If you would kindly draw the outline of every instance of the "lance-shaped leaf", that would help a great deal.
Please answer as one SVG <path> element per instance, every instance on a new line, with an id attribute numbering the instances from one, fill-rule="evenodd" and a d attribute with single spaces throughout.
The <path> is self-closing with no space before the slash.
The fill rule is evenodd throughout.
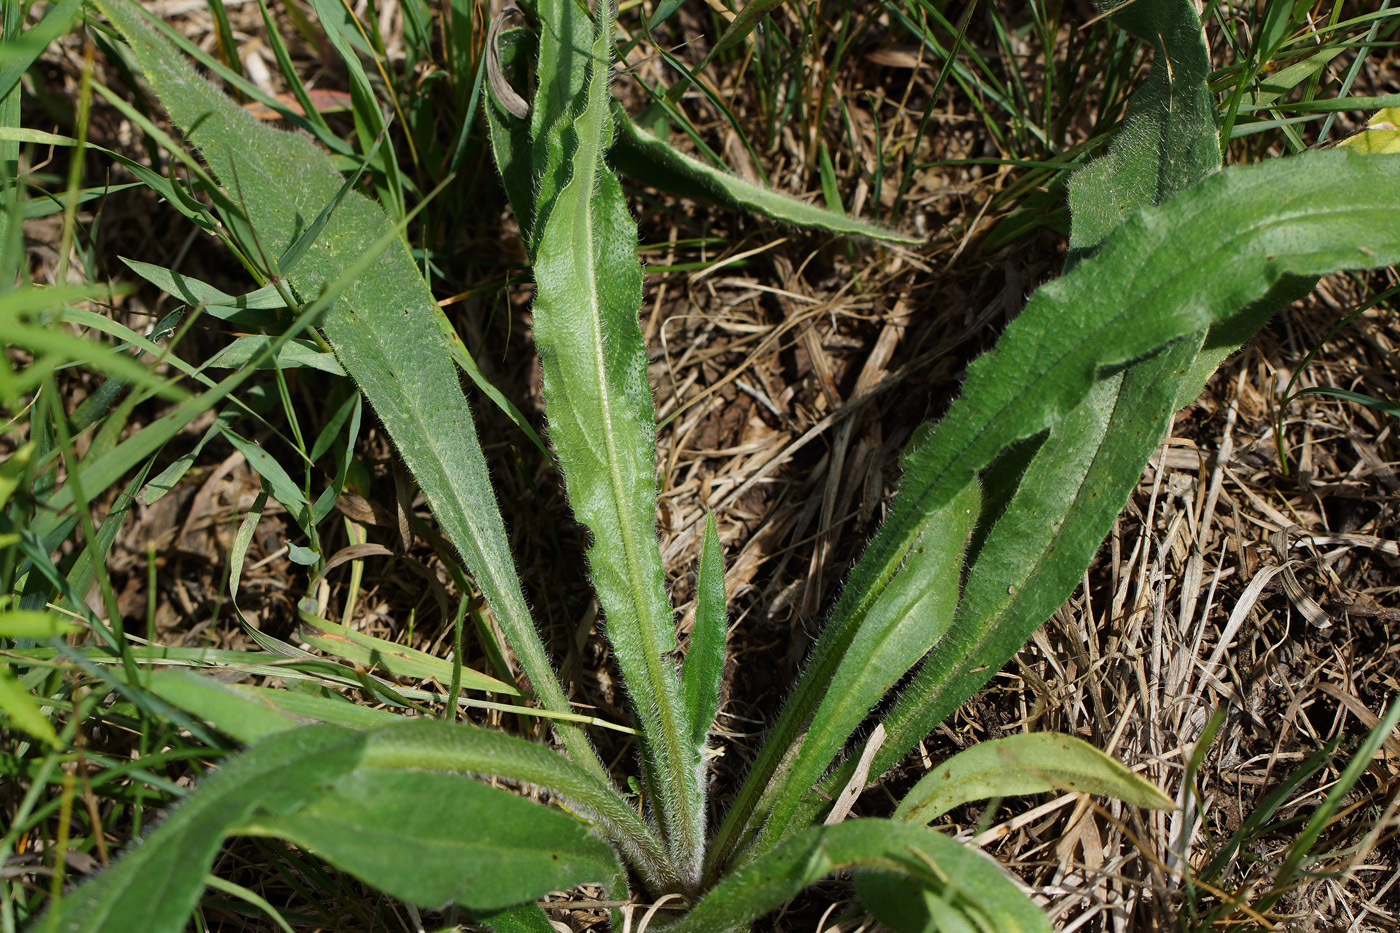
<path id="1" fill-rule="evenodd" d="M 569 709 L 525 604 L 469 409 L 437 325 L 439 310 L 403 242 L 386 248 L 374 266 L 356 280 L 324 315 L 321 325 L 341 363 L 369 399 L 425 495 L 443 529 L 467 563 L 545 707 L 566 713 Z M 209 167 L 226 183 L 237 173 L 250 223 L 269 255 L 280 255 L 339 192 L 343 181 L 328 157 L 306 138 L 266 127 L 200 78 L 168 42 L 145 26 L 138 11 L 123 0 L 101 0 L 101 8 L 120 29 L 173 120 L 200 149 Z M 356 192 L 349 192 L 326 223 L 322 240 L 308 250 L 287 280 L 304 301 L 313 298 L 392 228 L 382 209 Z M 555 724 L 572 755 L 601 774 L 605 771 L 582 732 L 571 725 Z"/>
<path id="2" fill-rule="evenodd" d="M 415 719 L 372 731 L 369 737 L 364 761 L 375 766 L 472 773 L 500 777 L 545 787 L 598 827 L 598 831 L 620 848 L 650 883 L 660 888 L 675 886 L 675 875 L 667 861 L 665 849 L 656 835 L 631 804 L 616 793 L 608 783 L 543 746 L 499 732 L 463 724 L 451 724 L 439 720 Z"/>
<path id="3" fill-rule="evenodd" d="M 156 933 L 183 931 L 223 839 L 230 834 L 268 835 L 293 841 L 383 891 L 425 906 L 457 903 L 472 910 L 489 911 L 536 898 L 551 890 L 592 881 L 620 891 L 624 881 L 613 850 L 572 817 L 456 774 L 413 772 L 363 759 L 371 734 L 326 726 L 309 726 L 274 734 L 216 770 L 145 839 L 104 872 L 65 897 L 49 920 L 65 931 L 141 930 Z"/>
<path id="4" fill-rule="evenodd" d="M 1211 66 L 1200 22 L 1189 0 L 1168 0 L 1154 3 L 1105 3 L 1115 24 L 1154 46 L 1154 67 L 1132 94 L 1124 120 L 1107 154 L 1076 173 L 1070 181 L 1069 198 L 1072 213 L 1071 262 L 1092 249 L 1136 210 L 1164 202 L 1220 168 L 1221 158 L 1214 100 L 1206 81 Z"/>
<path id="5" fill-rule="evenodd" d="M 584 104 L 576 119 L 557 128 L 551 150 L 571 150 L 568 178 L 549 201 L 541 194 L 536 222 L 534 333 L 541 357 L 550 437 L 559 459 L 574 514 L 592 535 L 587 557 L 611 643 L 643 730 L 643 755 L 654 804 L 682 872 L 697 873 L 704 819 L 697 773 L 698 753 L 692 742 L 678 677 L 668 656 L 677 649 L 655 528 L 654 408 L 646 375 L 646 354 L 638 321 L 642 276 L 636 253 L 637 234 L 617 181 L 604 165 L 603 152 L 612 132 L 607 81 L 612 45 L 611 18 L 602 14 Z"/>
<path id="6" fill-rule="evenodd" d="M 765 835 L 776 837 L 788 834 L 796 825 L 792 818 L 799 804 L 841 751 L 848 738 L 885 695 L 921 659 L 947 630 L 958 603 L 963 554 L 980 512 L 981 501 L 979 485 L 975 480 L 947 505 L 927 517 L 903 567 L 884 587 L 863 618 L 847 614 L 853 600 L 842 600 L 790 703 L 798 716 L 807 696 L 820 696 L 820 702 L 798 741 L 800 746 L 786 771 L 780 771 L 772 793 L 772 807 L 759 806 L 761 820 L 765 820 Z M 784 710 L 783 721 L 797 718 Z"/>
<path id="7" fill-rule="evenodd" d="M 1081 791 L 1114 798 L 1145 808 L 1168 809 L 1173 805 L 1169 796 L 1113 758 L 1075 736 L 1052 733 L 1027 733 L 979 743 L 933 768 L 904 796 L 893 818 L 924 825 L 959 805 L 973 800 L 1059 791 Z"/>
<path id="8" fill-rule="evenodd" d="M 928 892 L 965 929 L 995 930 L 999 933 L 1048 933 L 1050 926 L 1042 913 L 989 858 L 930 829 L 884 820 L 855 820 L 828 827 L 808 827 L 774 850 L 725 878 L 671 929 L 676 933 L 725 933 L 746 928 L 748 924 L 785 903 L 807 886 L 840 869 L 890 876 L 901 893 Z M 866 907 L 879 912 L 882 905 L 867 902 Z M 960 929 L 950 925 L 940 929 Z"/>
<path id="9" fill-rule="evenodd" d="M 723 559 L 713 514 L 707 515 L 697 580 L 696 604 L 693 625 L 682 674 L 686 708 L 690 718 L 690 740 L 697 746 L 704 746 L 717 711 L 725 654 L 727 622 Z"/>
<path id="10" fill-rule="evenodd" d="M 842 235 L 866 237 L 877 240 L 907 244 L 921 243 L 921 238 L 908 236 L 872 223 L 843 215 L 752 183 L 686 155 L 636 125 L 616 103 L 614 108 L 619 134 L 607 158 L 618 171 L 643 184 L 677 195 L 708 200 L 732 209 L 759 214 L 781 222 Z"/>
<path id="11" fill-rule="evenodd" d="M 1281 287 L 1332 270 L 1390 264 L 1400 257 L 1400 160 L 1320 152 L 1215 174 L 1167 203 L 1132 216 L 1066 276 L 1041 288 L 991 352 L 972 363 L 961 396 L 938 426 L 906 454 L 908 469 L 889 518 L 852 573 L 848 587 L 860 594 L 875 591 L 906 559 L 923 515 L 947 501 L 1009 445 L 1048 430 L 1050 437 L 1029 468 L 1006 515 L 1020 514 L 1020 523 L 998 522 L 1004 543 L 995 547 L 991 535 L 973 565 L 955 623 L 905 691 L 886 723 L 889 737 L 872 770 L 880 774 L 992 675 L 1069 593 L 1156 445 L 1184 381 L 1196 375 L 1198 336 L 1218 324 L 1228 334 L 1247 333 L 1264 322 Z M 1104 438 L 1091 444 L 1061 426 L 1104 374 L 1173 344 L 1160 358 L 1156 373 L 1139 363 L 1124 375 L 1137 381 L 1134 397 L 1156 399 L 1147 405 L 1102 394 L 1097 404 L 1113 406 Z M 1082 459 L 1087 453 L 1090 466 L 1051 468 L 1048 459 Z M 840 788 L 844 768 L 823 782 L 825 792 Z M 1042 545 L 1025 534 L 1038 525 L 1051 535 Z M 1024 496 L 1050 503 L 1033 512 Z M 1098 417 L 1079 423 L 1092 437 Z"/>

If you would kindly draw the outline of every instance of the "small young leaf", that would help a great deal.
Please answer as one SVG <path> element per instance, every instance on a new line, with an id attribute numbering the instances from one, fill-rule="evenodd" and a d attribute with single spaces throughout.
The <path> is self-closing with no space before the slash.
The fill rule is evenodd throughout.
<path id="1" fill-rule="evenodd" d="M 1073 736 L 1051 733 L 1026 733 L 976 744 L 932 769 L 904 796 L 893 818 L 924 825 L 965 802 L 990 798 L 1060 791 L 1080 791 L 1118 799 L 1137 806 L 1155 809 L 1168 809 L 1174 804 L 1162 791 L 1092 745 Z"/>
<path id="2" fill-rule="evenodd" d="M 723 558 L 713 515 L 707 515 L 697 580 L 694 622 L 683 667 L 683 683 L 686 707 L 690 714 L 691 740 L 697 746 L 704 746 L 716 713 L 724 661 L 727 621 Z"/>

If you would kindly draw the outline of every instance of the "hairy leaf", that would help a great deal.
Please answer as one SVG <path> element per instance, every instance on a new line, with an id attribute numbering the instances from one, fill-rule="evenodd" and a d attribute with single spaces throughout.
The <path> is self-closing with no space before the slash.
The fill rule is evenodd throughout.
<path id="1" fill-rule="evenodd" d="M 818 693 L 822 698 L 800 738 L 800 746 L 789 769 L 779 774 L 782 783 L 766 816 L 765 835 L 772 837 L 789 834 L 795 825 L 793 815 L 802 800 L 840 752 L 847 739 L 883 697 L 943 636 L 953 619 L 958 603 L 963 554 L 980 512 L 980 488 L 975 480 L 947 505 L 926 517 L 901 572 L 886 586 L 862 618 L 848 615 L 851 599 L 839 604 L 823 637 L 788 707 L 799 711 L 802 697 Z"/>
<path id="2" fill-rule="evenodd" d="M 536 225 L 534 329 L 541 358 L 550 437 L 559 459 L 573 511 L 592 536 L 587 558 L 611 643 L 643 729 L 643 753 L 653 802 L 682 871 L 697 874 L 703 827 L 698 768 L 678 678 L 669 657 L 677 648 L 655 528 L 654 408 L 646 375 L 646 355 L 639 323 L 642 276 L 636 253 L 637 234 L 617 181 L 602 161 L 612 124 L 607 83 L 613 35 L 610 17 L 603 15 L 593 48 L 585 101 L 576 118 L 556 128 L 550 152 L 569 151 L 567 180 L 553 192 L 542 181 Z"/>
<path id="3" fill-rule="evenodd" d="M 403 243 L 386 249 L 373 267 L 355 281 L 325 315 L 321 325 L 339 360 L 369 399 L 451 540 L 465 558 L 542 702 L 551 710 L 569 710 L 526 608 L 467 403 L 461 392 L 450 357 L 438 331 L 436 304 Z M 270 254 L 279 255 L 339 192 L 342 180 L 328 157 L 306 138 L 264 126 L 199 77 L 165 40 L 149 30 L 126 0 L 102 0 L 101 7 L 123 33 L 171 116 L 225 184 L 237 174 L 253 229 Z M 310 249 L 287 279 L 304 301 L 314 297 L 393 226 L 378 205 L 351 191 L 327 222 L 322 240 Z M 604 768 L 577 727 L 555 724 L 571 753 L 601 774 Z"/>
<path id="4" fill-rule="evenodd" d="M 454 774 L 409 771 L 362 764 L 318 790 L 303 807 L 274 814 L 257 813 L 237 828 L 238 833 L 285 838 L 392 896 L 431 908 L 456 903 L 474 911 L 497 910 L 584 882 L 602 883 L 613 895 L 625 890 L 625 880 L 613 850 L 569 816 L 513 794 Z"/>
<path id="5" fill-rule="evenodd" d="M 789 900 L 808 885 L 836 871 L 848 869 L 894 876 L 900 890 L 928 890 L 973 928 L 1009 933 L 1051 930 L 1043 912 L 1017 889 L 993 861 L 933 830 L 885 820 L 855 820 L 829 827 L 806 828 L 772 851 L 726 877 L 697 904 L 693 910 L 671 928 L 675 933 L 724 933 L 741 928 Z"/>
<path id="6" fill-rule="evenodd" d="M 716 713 L 724 663 L 727 621 L 723 558 L 713 516 L 707 515 L 697 580 L 696 603 L 693 626 L 683 668 L 683 681 L 686 708 L 690 716 L 690 739 L 697 746 L 704 746 Z"/>
<path id="7" fill-rule="evenodd" d="M 904 796 L 893 818 L 926 824 L 959 805 L 981 799 L 1059 791 L 1081 791 L 1118 799 L 1142 807 L 1165 809 L 1172 807 L 1172 799 L 1122 764 L 1081 739 L 1068 735 L 1049 733 L 1027 733 L 979 743 L 934 767 Z"/>
<path id="8" fill-rule="evenodd" d="M 55 929 L 68 933 L 108 933 L 137 929 L 149 933 L 177 933 L 183 931 L 204 887 L 205 878 L 227 833 L 257 811 L 272 815 L 302 807 L 324 785 L 349 772 L 357 762 L 364 743 L 363 734 L 326 727 L 309 727 L 274 735 L 247 752 L 232 759 L 206 779 L 147 836 L 101 874 L 79 886 L 36 923 L 35 930 Z"/>
<path id="9" fill-rule="evenodd" d="M 1114 24 L 1151 43 L 1155 53 L 1154 65 L 1146 79 L 1133 91 L 1125 118 L 1107 154 L 1074 174 L 1069 185 L 1069 199 L 1072 213 L 1071 262 L 1092 249 L 1136 210 L 1162 203 L 1220 168 L 1221 156 L 1214 99 L 1206 82 L 1210 63 L 1199 19 L 1189 0 L 1148 3 L 1110 3 Z"/>
<path id="10" fill-rule="evenodd" d="M 451 724 L 436 720 L 402 720 L 392 726 L 376 730 L 370 735 L 365 762 L 378 766 L 461 772 L 495 776 L 547 787 L 585 817 L 595 822 L 602 833 L 619 846 L 652 884 L 672 885 L 676 878 L 666 862 L 664 847 L 636 810 L 601 779 L 538 744 L 494 731 L 463 724 Z"/>

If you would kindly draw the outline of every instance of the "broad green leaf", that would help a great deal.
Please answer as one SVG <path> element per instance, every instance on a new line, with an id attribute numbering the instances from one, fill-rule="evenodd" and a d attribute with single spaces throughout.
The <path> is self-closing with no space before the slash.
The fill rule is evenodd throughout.
<path id="1" fill-rule="evenodd" d="M 674 926 L 667 928 L 677 933 L 725 933 L 740 929 L 789 900 L 807 886 L 841 869 L 857 869 L 857 878 L 868 872 L 894 876 L 903 891 L 926 889 L 947 905 L 951 913 L 968 921 L 971 928 L 1006 933 L 1049 933 L 1050 927 L 1044 915 L 989 858 L 930 829 L 884 820 L 868 819 L 805 829 L 772 851 L 726 877 Z"/>
<path id="2" fill-rule="evenodd" d="M 980 485 L 974 481 L 944 507 L 929 514 L 923 522 L 902 571 L 887 582 L 865 613 L 853 614 L 854 599 L 844 598 L 838 605 L 789 704 L 783 714 L 783 721 L 800 714 L 807 696 L 820 696 L 820 702 L 808 721 L 795 722 L 801 731 L 792 764 L 778 773 L 780 784 L 770 807 L 758 807 L 768 838 L 789 834 L 800 825 L 792 815 L 843 748 L 848 738 L 891 688 L 912 669 L 948 629 L 958 604 L 963 555 L 981 509 Z"/>
<path id="3" fill-rule="evenodd" d="M 677 880 L 660 839 L 632 805 L 613 790 L 610 784 L 543 746 L 499 732 L 473 726 L 426 719 L 401 720 L 393 725 L 371 732 L 365 761 L 375 766 L 472 773 L 495 776 L 549 788 L 572 809 L 595 824 L 600 832 L 626 853 L 630 861 L 657 888 L 673 888 Z"/>
<path id="4" fill-rule="evenodd" d="M 615 896 L 625 891 L 625 876 L 611 847 L 569 815 L 460 775 L 361 765 L 320 787 L 302 808 L 278 813 L 254 813 L 236 829 L 240 834 L 265 835 L 288 840 L 394 897 L 434 909 L 454 902 L 472 911 L 492 911 L 538 898 L 551 891 L 585 883 L 601 883 Z"/>
<path id="5" fill-rule="evenodd" d="M 696 586 L 696 606 L 689 644 L 684 660 L 682 676 L 686 707 L 690 717 L 690 739 L 698 747 L 704 746 L 716 714 L 724 664 L 728 624 L 727 619 L 723 558 L 714 519 L 712 514 L 706 516 L 706 522 Z"/>
<path id="6" fill-rule="evenodd" d="M 56 636 L 62 636 L 82 628 L 52 613 L 33 610 L 8 610 L 0 613 L 0 638 L 27 638 L 44 639 Z"/>
<path id="7" fill-rule="evenodd" d="M 341 363 L 367 397 L 423 491 L 448 538 L 462 554 L 545 707 L 565 713 L 570 709 L 537 635 L 522 594 L 469 409 L 436 323 L 438 309 L 401 238 L 382 251 L 373 267 L 357 277 L 323 316 L 322 327 Z M 137 13 L 123 0 L 101 0 L 100 6 L 119 27 L 173 119 L 200 148 L 208 165 L 223 179 L 239 175 L 250 221 L 269 254 L 280 254 L 341 187 L 341 178 L 326 155 L 306 138 L 264 126 L 201 79 L 167 42 L 145 27 Z M 379 207 L 352 191 L 327 222 L 322 242 L 311 248 L 287 280 L 304 301 L 315 296 L 395 230 Z M 581 730 L 560 723 L 556 726 L 573 756 L 601 774 L 604 770 Z"/>
<path id="8" fill-rule="evenodd" d="M 34 930 L 58 929 L 68 933 L 108 933 L 139 930 L 145 933 L 181 933 L 203 890 L 205 878 L 225 838 L 234 827 L 258 813 L 272 816 L 302 807 L 326 785 L 349 772 L 357 763 L 365 740 L 363 734 L 329 727 L 309 727 L 273 735 L 252 749 L 229 760 L 206 779 L 148 835 L 104 871 L 65 895 L 50 912 L 35 922 Z"/>
<path id="9" fill-rule="evenodd" d="M 921 516 L 938 507 L 1011 444 L 1049 430 L 1051 436 L 1026 472 L 1017 496 L 1004 517 L 975 559 L 955 623 L 905 690 L 886 722 L 889 737 L 874 761 L 873 774 L 886 769 L 992 675 L 1071 591 L 1154 448 L 1186 380 L 1197 378 L 1199 334 L 1217 324 L 1210 340 L 1249 334 L 1277 307 L 1269 298 L 1294 287 L 1295 277 L 1393 263 L 1400 254 L 1400 160 L 1319 152 L 1217 173 L 1162 206 L 1135 214 L 1068 274 L 1040 289 L 994 350 L 971 364 L 962 395 L 940 424 L 906 454 L 908 469 L 888 520 L 851 574 L 847 587 L 866 595 L 897 571 L 908 555 Z M 1137 387 L 1115 399 L 1107 388 L 1096 389 L 1096 404 L 1113 411 L 1105 428 L 1099 415 L 1073 414 L 1101 375 L 1171 343 L 1153 370 L 1139 363 L 1126 371 Z M 846 767 L 823 781 L 823 792 L 839 791 Z M 806 807 L 819 811 L 823 803 L 813 794 Z"/>
<path id="10" fill-rule="evenodd" d="M 445 685 L 453 681 L 453 663 L 414 648 L 362 633 L 302 611 L 299 615 L 302 624 L 298 634 L 301 640 L 327 653 L 372 669 L 379 668 L 398 676 L 420 679 L 434 679 Z M 463 666 L 461 670 L 461 686 L 465 689 L 520 696 L 518 689 L 497 679 Z"/>
<path id="11" fill-rule="evenodd" d="M 0 662 L 0 722 L 23 731 L 40 740 L 53 749 L 60 750 L 64 747 L 48 718 L 44 714 L 40 703 L 25 687 L 14 674 L 8 664 Z"/>
<path id="12" fill-rule="evenodd" d="M 1361 153 L 1395 155 L 1400 154 L 1400 108 L 1389 108 L 1378 111 L 1369 121 L 1366 129 L 1337 144 Z"/>
<path id="13" fill-rule="evenodd" d="M 1142 807 L 1165 810 L 1173 806 L 1171 798 L 1113 758 L 1077 737 L 1052 733 L 1027 733 L 979 743 L 934 767 L 904 796 L 893 818 L 925 825 L 957 806 L 973 800 L 1060 791 L 1080 791 L 1117 799 Z"/>
<path id="14" fill-rule="evenodd" d="M 643 184 L 678 195 L 712 201 L 732 209 L 756 213 L 785 223 L 838 234 L 906 244 L 919 244 L 923 239 L 909 236 L 799 200 L 745 180 L 686 155 L 636 125 L 619 105 L 614 105 L 618 136 L 607 158 L 617 170 Z"/>
<path id="15" fill-rule="evenodd" d="M 1190 0 L 1114 3 L 1110 0 L 1100 5 L 1113 8 L 1113 23 L 1153 45 L 1155 63 L 1145 80 L 1133 91 L 1123 123 L 1107 154 L 1074 174 L 1069 184 L 1069 199 L 1072 212 L 1071 263 L 1098 244 L 1136 210 L 1162 203 L 1220 168 L 1221 156 L 1214 99 L 1205 80 L 1211 67 L 1199 19 Z"/>
<path id="16" fill-rule="evenodd" d="M 604 147 L 613 134 L 608 81 L 613 43 L 612 18 L 602 14 L 588 72 L 585 100 L 575 120 L 552 131 L 551 152 L 568 149 L 567 179 L 553 191 L 542 180 L 536 224 L 534 334 L 541 358 L 550 437 L 558 456 L 574 514 L 590 533 L 589 567 L 614 652 L 645 735 L 643 753 L 654 804 L 680 870 L 698 880 L 704 814 L 698 778 L 699 753 L 692 741 L 680 684 L 670 657 L 677 647 L 655 527 L 656 500 L 653 402 L 646 372 L 647 357 L 638 320 L 643 273 L 636 254 L 637 232 L 616 179 L 603 163 Z"/>

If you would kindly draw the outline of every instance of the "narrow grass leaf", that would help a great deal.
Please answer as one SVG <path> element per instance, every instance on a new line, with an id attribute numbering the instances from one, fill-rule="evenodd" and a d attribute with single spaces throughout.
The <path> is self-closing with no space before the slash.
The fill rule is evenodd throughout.
<path id="1" fill-rule="evenodd" d="M 972 928 L 1004 933 L 1049 933 L 1050 927 L 1043 912 L 988 858 L 933 830 L 886 820 L 864 819 L 826 827 L 808 827 L 777 848 L 724 878 L 688 914 L 670 928 L 675 933 L 725 933 L 742 928 L 788 901 L 807 886 L 841 869 L 857 869 L 857 885 L 865 872 L 894 876 L 900 891 L 925 889 L 934 893 Z"/>
<path id="2" fill-rule="evenodd" d="M 1137 806 L 1155 809 L 1168 809 L 1173 805 L 1170 797 L 1114 759 L 1083 740 L 1069 735 L 1050 733 L 1027 733 L 979 743 L 936 766 L 903 797 L 893 818 L 925 825 L 957 806 L 974 800 L 1060 791 L 1080 791 L 1121 800 Z"/>
<path id="3" fill-rule="evenodd" d="M 604 14 L 593 49 L 584 105 L 572 123 L 555 128 L 551 152 L 566 148 L 564 136 L 572 136 L 566 180 L 551 197 L 542 184 L 536 227 L 534 333 L 541 357 L 550 438 L 557 453 L 574 513 L 592 535 L 587 558 L 610 640 L 645 735 L 643 750 L 656 808 L 682 871 L 698 874 L 704 815 L 697 774 L 698 752 L 692 742 L 679 681 L 669 656 L 677 649 L 655 526 L 656 495 L 654 406 L 646 373 L 647 357 L 638 321 L 643 273 L 636 254 L 637 232 L 615 176 L 607 169 L 602 156 L 612 133 L 608 79 L 613 42 L 612 20 Z"/>
<path id="4" fill-rule="evenodd" d="M 1319 857 L 1312 848 L 1331 823 L 1360 778 L 1371 766 L 1382 745 L 1391 739 L 1400 722 L 1400 702 L 1393 694 L 1386 708 L 1382 709 L 1379 720 L 1352 754 L 1351 758 L 1319 806 L 1313 811 L 1304 827 L 1292 841 L 1287 854 L 1271 880 L 1271 890 L 1252 906 L 1261 913 L 1266 913 L 1286 894 L 1294 888 L 1294 880 L 1308 861 Z"/>
<path id="5" fill-rule="evenodd" d="M 785 709 L 782 719 L 801 727 L 800 745 L 787 773 L 782 773 L 771 808 L 759 806 L 768 838 L 790 834 L 799 825 L 792 817 L 802 801 L 840 753 L 848 738 L 891 688 L 932 648 L 948 629 L 958 604 L 963 555 L 981 510 L 980 486 L 973 480 L 951 502 L 926 517 L 899 573 L 885 584 L 867 611 L 857 616 L 851 612 L 855 599 L 841 600 L 789 704 L 794 714 Z M 820 696 L 820 702 L 807 722 L 795 721 L 810 696 Z M 780 748 L 786 733 L 772 744 Z"/>
<path id="6" fill-rule="evenodd" d="M 235 339 L 225 348 L 206 361 L 203 368 L 224 369 L 238 369 L 258 359 L 261 369 L 286 369 L 307 368 L 344 377 L 345 372 L 333 353 L 320 350 L 313 341 L 299 339 L 289 340 L 282 345 L 274 357 L 269 359 L 265 352 L 272 342 L 272 338 L 258 335 L 246 335 Z"/>
<path id="7" fill-rule="evenodd" d="M 634 124 L 619 105 L 614 108 L 619 134 L 607 158 L 617 170 L 643 184 L 678 195 L 712 201 L 732 209 L 759 214 L 784 223 L 841 235 L 864 237 L 876 240 L 912 245 L 922 242 L 921 238 L 906 235 L 799 200 L 745 180 L 686 155 Z"/>
<path id="8" fill-rule="evenodd" d="M 434 679 L 445 685 L 453 681 L 454 665 L 449 661 L 416 649 L 350 629 L 344 626 L 305 612 L 300 612 L 301 625 L 297 637 L 325 652 L 371 669 L 380 668 L 398 676 L 421 680 Z M 461 668 L 462 688 L 515 696 L 520 696 L 521 692 L 513 686 L 468 668 Z"/>
<path id="9" fill-rule="evenodd" d="M 723 558 L 713 515 L 706 516 L 706 522 L 696 586 L 696 603 L 693 626 L 683 666 L 682 676 L 686 708 L 690 715 L 690 740 L 698 747 L 703 747 L 716 714 L 724 664 L 728 624 L 727 619 Z"/>
<path id="10" fill-rule="evenodd" d="M 1400 404 L 1359 393 L 1334 387 L 1320 386 L 1307 388 L 1294 393 L 1293 398 L 1310 395 L 1335 398 L 1359 404 L 1394 417 L 1400 417 Z"/>
<path id="11" fill-rule="evenodd" d="M 612 896 L 625 891 L 625 875 L 611 847 L 567 814 L 460 775 L 361 765 L 318 788 L 303 807 L 288 811 L 253 814 L 236 828 L 237 833 L 272 836 L 302 847 L 391 896 L 434 909 L 455 903 L 475 912 L 497 910 L 583 883 L 601 883 Z"/>
<path id="12" fill-rule="evenodd" d="M 359 274 L 326 312 L 321 324 L 341 363 L 365 393 L 413 473 L 450 540 L 466 560 L 542 702 L 553 711 L 570 710 L 525 605 L 469 409 L 436 326 L 436 304 L 400 237 L 387 248 L 377 245 L 395 231 L 380 207 L 351 191 L 327 222 L 323 241 L 309 250 L 288 280 L 303 298 L 314 296 L 346 273 L 371 247 L 384 249 L 373 267 Z M 326 156 L 307 139 L 264 126 L 192 73 L 192 69 L 161 39 L 144 27 L 127 2 L 103 0 L 102 8 L 121 29 L 175 122 L 183 128 L 217 174 L 230 178 L 238 166 L 253 226 L 273 253 L 286 248 L 316 213 L 336 195 L 343 181 Z M 556 725 L 574 757 L 604 771 L 586 738 L 573 726 Z"/>
<path id="13" fill-rule="evenodd" d="M 83 0 L 61 0 L 50 5 L 39 23 L 17 35 L 5 35 L 0 48 L 0 99 L 7 98 L 16 88 L 21 77 L 51 44 L 69 32 L 81 14 Z"/>

